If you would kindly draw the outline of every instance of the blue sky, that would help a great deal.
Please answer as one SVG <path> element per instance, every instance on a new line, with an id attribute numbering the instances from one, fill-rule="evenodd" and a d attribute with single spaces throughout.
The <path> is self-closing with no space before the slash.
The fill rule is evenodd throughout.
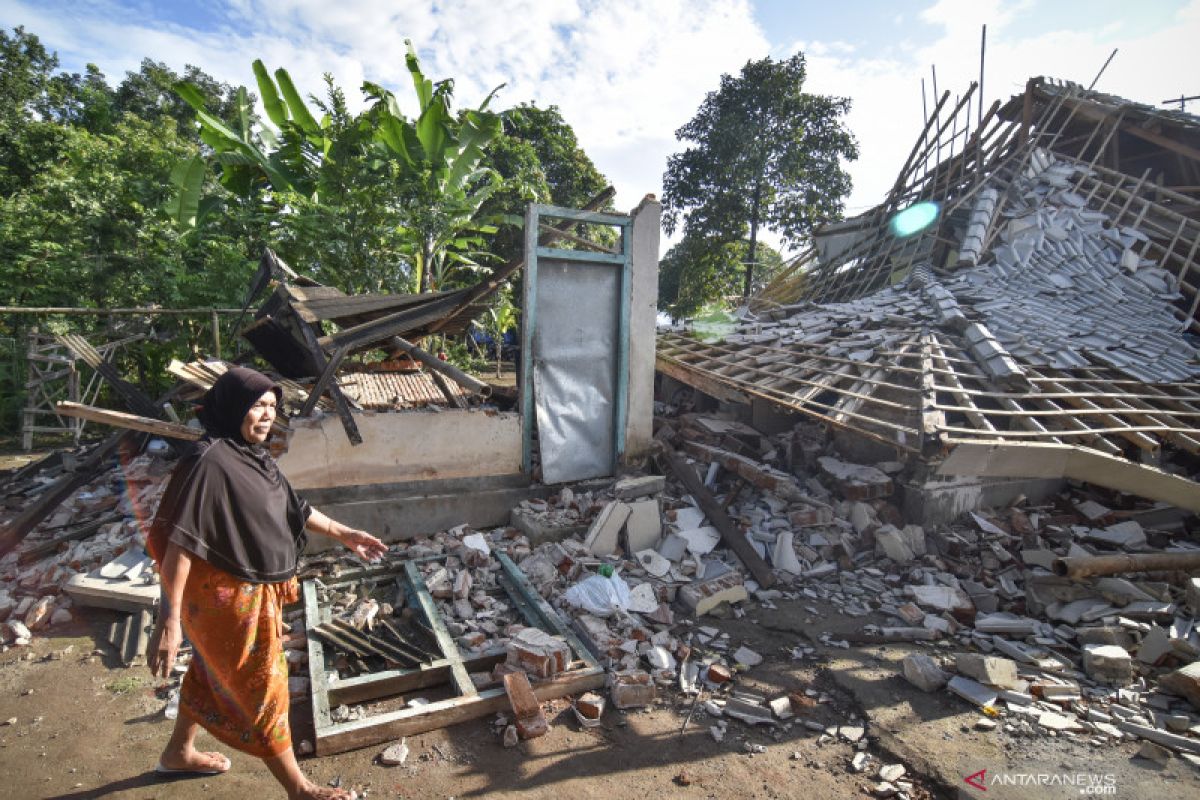
<path id="1" fill-rule="evenodd" d="M 1200 95 L 1200 0 L 1159 0 L 1143 3 L 1097 0 L 923 0 L 816 2 L 809 0 L 407 0 L 196 0 L 192 2 L 133 0 L 0 0 L 0 25 L 23 25 L 59 53 L 63 66 L 74 71 L 94 62 L 115 82 L 147 56 L 178 69 L 191 62 L 224 81 L 254 85 L 249 63 L 261 56 L 269 67 L 286 66 L 303 91 L 320 91 L 322 73 L 331 72 L 353 101 L 364 78 L 397 88 L 403 101 L 409 91 L 403 64 L 403 38 L 415 40 L 427 75 L 456 78 L 458 103 L 472 106 L 497 84 L 506 83 L 499 106 L 530 100 L 558 105 L 601 170 L 615 183 L 619 207 L 633 207 L 645 193 L 659 193 L 666 157 L 681 147 L 673 135 L 725 72 L 736 72 L 748 59 L 806 53 L 809 90 L 851 97 L 854 105 L 847 121 L 860 143 L 861 158 L 849 166 L 856 187 L 847 204 L 852 212 L 880 201 L 921 129 L 921 81 L 936 63 L 939 88 L 961 93 L 978 75 L 980 25 L 988 24 L 987 102 L 1020 92 L 1027 77 L 1045 74 L 1088 84 L 1114 47 L 1121 49 L 1096 88 L 1152 104 L 1179 94 Z"/>

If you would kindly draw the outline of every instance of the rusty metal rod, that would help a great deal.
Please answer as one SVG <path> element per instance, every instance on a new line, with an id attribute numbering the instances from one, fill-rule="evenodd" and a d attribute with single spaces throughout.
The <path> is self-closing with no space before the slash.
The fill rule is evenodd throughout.
<path id="1" fill-rule="evenodd" d="M 1057 575 L 1074 579 L 1096 576 L 1155 571 L 1190 570 L 1200 569 L 1200 552 L 1176 552 L 1174 553 L 1129 554 L 1066 558 L 1056 558 L 1053 563 L 1053 571 Z"/>

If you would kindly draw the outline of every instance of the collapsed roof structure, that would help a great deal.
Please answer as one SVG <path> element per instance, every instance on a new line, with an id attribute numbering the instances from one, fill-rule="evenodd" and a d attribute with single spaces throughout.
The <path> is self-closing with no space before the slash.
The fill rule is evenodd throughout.
<path id="1" fill-rule="evenodd" d="M 1071 85 L 1036 77 L 1022 94 L 971 119 L 974 86 L 951 108 L 949 92 L 941 97 L 885 201 L 858 217 L 818 229 L 809 248 L 750 303 L 735 334 L 710 344 L 672 331 L 658 337 L 657 369 L 724 401 L 767 402 L 921 458 L 941 475 L 1078 479 L 1200 511 L 1200 484 L 1161 468 L 1163 446 L 1200 456 L 1200 201 L 1200 117 L 1145 106 Z M 936 205 L 934 223 L 909 236 L 895 228 L 898 213 L 922 203 Z"/>

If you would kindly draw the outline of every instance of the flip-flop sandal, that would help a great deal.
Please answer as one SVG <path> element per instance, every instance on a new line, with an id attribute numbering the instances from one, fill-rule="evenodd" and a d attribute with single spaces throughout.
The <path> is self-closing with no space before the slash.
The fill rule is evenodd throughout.
<path id="1" fill-rule="evenodd" d="M 186 776 L 210 776 L 222 774 L 228 771 L 231 767 L 231 763 L 228 757 L 225 757 L 225 765 L 223 769 L 211 768 L 207 769 L 201 768 L 171 768 L 164 766 L 160 760 L 156 765 L 154 771 L 159 775 L 175 777 Z"/>

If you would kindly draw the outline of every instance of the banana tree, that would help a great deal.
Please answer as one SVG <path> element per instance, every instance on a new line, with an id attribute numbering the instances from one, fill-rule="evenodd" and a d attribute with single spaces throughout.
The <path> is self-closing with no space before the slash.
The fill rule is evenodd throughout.
<path id="1" fill-rule="evenodd" d="M 369 81 L 361 89 L 374 103 L 347 127 L 326 115 L 319 121 L 308 109 L 285 69 L 276 70 L 273 79 L 261 61 L 254 61 L 254 71 L 269 126 L 256 119 L 244 89 L 237 91 L 236 120 L 225 122 L 206 111 L 200 91 L 186 83 L 175 86 L 181 97 L 196 110 L 203 140 L 212 150 L 205 160 L 181 163 L 171 177 L 178 191 L 167 210 L 182 227 L 196 226 L 210 200 L 201 196 L 209 165 L 215 165 L 218 180 L 226 189 L 243 198 L 256 198 L 268 193 L 275 208 L 320 205 L 333 186 L 330 167 L 340 158 L 363 159 L 371 179 L 393 184 L 385 210 L 394 214 L 400 254 L 411 264 L 419 292 L 444 287 L 465 272 L 481 271 L 490 237 L 500 223 L 517 221 L 481 210 L 503 183 L 500 173 L 481 165 L 489 143 L 502 134 L 502 115 L 487 109 L 499 86 L 476 108 L 457 114 L 451 111 L 453 80 L 434 82 L 424 75 L 411 42 L 407 42 L 406 63 L 418 101 L 416 117 L 406 118 L 394 93 Z"/>
<path id="2" fill-rule="evenodd" d="M 485 255 L 485 237 L 496 232 L 500 218 L 481 215 L 481 208 L 503 182 L 496 170 L 479 166 L 489 142 L 502 134 L 502 116 L 486 108 L 501 86 L 495 87 L 477 108 L 455 116 L 451 110 L 453 80 L 433 82 L 424 75 L 410 40 L 406 40 L 406 61 L 419 106 L 415 120 L 406 119 L 394 94 L 375 83 L 363 83 L 363 92 L 376 101 L 367 112 L 382 147 L 407 166 L 416 191 L 402 230 L 407 236 L 420 292 L 443 287 L 458 269 L 479 270 L 479 259 Z"/>
<path id="3" fill-rule="evenodd" d="M 255 60 L 253 67 L 265 111 L 278 132 L 257 119 L 245 87 L 239 87 L 235 96 L 236 119 L 226 123 L 206 110 L 204 97 L 198 88 L 186 81 L 175 84 L 175 92 L 196 111 L 201 139 L 212 150 L 207 159 L 195 157 L 178 165 L 171 177 L 177 191 L 166 211 L 179 226 L 189 229 L 197 225 L 205 209 L 203 188 L 209 162 L 216 166 L 218 182 L 239 197 L 248 198 L 267 188 L 277 193 L 294 192 L 310 197 L 317 190 L 319 165 L 332 146 L 328 116 L 319 123 L 305 105 L 286 70 L 277 69 L 274 81 L 261 60 Z"/>

